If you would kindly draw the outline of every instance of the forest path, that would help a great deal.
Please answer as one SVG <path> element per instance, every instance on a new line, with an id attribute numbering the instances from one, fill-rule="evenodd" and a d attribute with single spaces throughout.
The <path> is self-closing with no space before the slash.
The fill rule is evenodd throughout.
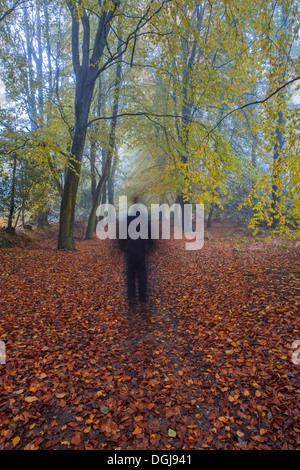
<path id="1" fill-rule="evenodd" d="M 56 251 L 55 238 L 45 237 L 35 245 L 12 249 L 2 249 L 0 253 L 1 292 L 0 303 L 0 337 L 6 347 L 6 365 L 1 365 L 0 432 L 0 448 L 5 449 L 203 449 L 295 449 L 299 440 L 299 401 L 297 397 L 299 386 L 299 366 L 291 361 L 293 341 L 299 340 L 299 248 L 281 241 L 256 241 L 230 231 L 214 230 L 200 251 L 185 251 L 183 241 L 160 241 L 149 259 L 149 302 L 144 310 L 131 311 L 127 306 L 123 255 L 113 241 L 79 241 L 75 253 Z"/>

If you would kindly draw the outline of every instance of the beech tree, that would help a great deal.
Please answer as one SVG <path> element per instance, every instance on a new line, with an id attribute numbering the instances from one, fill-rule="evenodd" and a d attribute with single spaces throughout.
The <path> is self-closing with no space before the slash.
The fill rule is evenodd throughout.
<path id="1" fill-rule="evenodd" d="M 105 157 L 105 161 L 103 167 L 103 171 L 95 190 L 91 211 L 89 216 L 85 239 L 92 239 L 93 237 L 96 219 L 96 212 L 101 200 L 102 191 L 110 175 L 112 165 L 112 161 L 115 148 L 115 135 L 117 123 L 117 117 L 119 105 L 120 90 L 122 66 L 121 55 L 117 62 L 113 92 L 112 117 L 108 140 L 108 147 L 106 152 L 104 153 Z M 121 46 L 123 40 L 119 37 L 119 49 Z"/>
<path id="2" fill-rule="evenodd" d="M 164 99 L 152 102 L 152 112 L 166 117 L 153 118 L 162 130 L 161 135 L 171 164 L 165 170 L 170 181 L 172 172 L 177 190 L 186 198 L 206 203 L 207 207 L 222 207 L 224 197 L 232 197 L 228 192 L 232 186 L 233 174 L 237 184 L 247 172 L 250 184 L 239 207 L 245 210 L 247 206 L 252 215 L 251 228 L 262 222 L 280 232 L 289 233 L 291 227 L 299 226 L 299 174 L 296 163 L 298 152 L 297 122 L 299 118 L 297 108 L 291 104 L 291 98 L 299 79 L 299 4 L 294 1 L 271 2 L 263 1 L 258 4 L 247 2 L 237 5 L 232 2 L 185 2 L 174 2 L 164 13 L 173 26 L 173 32 L 154 44 L 161 52 L 152 60 L 158 85 L 164 92 Z"/>
<path id="3" fill-rule="evenodd" d="M 71 149 L 65 181 L 61 206 L 58 248 L 74 250 L 73 233 L 76 198 L 80 176 L 80 171 L 87 130 L 90 108 L 96 81 L 101 73 L 116 62 L 125 51 L 131 47 L 131 56 L 134 56 L 135 43 L 138 37 L 154 16 L 158 14 L 167 2 L 141 2 L 136 12 L 133 3 L 116 0 L 99 2 L 97 9 L 92 10 L 82 3 L 76 3 L 71 0 L 67 2 L 72 19 L 72 52 L 73 66 L 76 80 L 75 91 L 75 122 Z M 123 24 L 117 21 L 119 16 L 126 21 L 126 30 L 124 30 L 124 38 L 119 42 L 115 41 L 120 36 L 118 25 L 123 28 Z M 91 20 L 96 21 L 96 27 L 92 29 Z M 80 37 L 80 21 L 83 31 L 82 37 Z M 83 52 L 80 56 L 80 45 Z M 130 21 L 125 20 L 128 16 Z"/>

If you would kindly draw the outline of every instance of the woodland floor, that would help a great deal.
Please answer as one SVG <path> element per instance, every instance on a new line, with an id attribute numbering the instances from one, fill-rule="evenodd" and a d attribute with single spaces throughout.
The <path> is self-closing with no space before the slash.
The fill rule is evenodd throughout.
<path id="1" fill-rule="evenodd" d="M 124 259 L 113 241 L 76 241 L 77 252 L 71 253 L 56 250 L 56 232 L 52 229 L 30 231 L 31 243 L 24 238 L 15 247 L 3 246 L 0 250 L 0 338 L 6 345 L 6 365 L 0 365 L 0 449 L 150 449 L 154 450 L 181 449 L 295 449 L 300 447 L 299 398 L 299 379 L 300 365 L 292 362 L 293 342 L 300 339 L 299 311 L 300 247 L 284 239 L 255 239 L 236 226 L 217 225 L 209 231 L 202 251 L 185 251 L 183 241 L 160 241 L 149 259 L 149 303 L 144 312 L 139 307 L 134 311 L 129 310 L 125 296 Z"/>

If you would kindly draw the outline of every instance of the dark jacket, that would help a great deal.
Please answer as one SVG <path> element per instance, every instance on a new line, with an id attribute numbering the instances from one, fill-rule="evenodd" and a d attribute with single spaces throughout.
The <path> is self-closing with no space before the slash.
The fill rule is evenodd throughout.
<path id="1" fill-rule="evenodd" d="M 118 233 L 119 245 L 121 249 L 127 253 L 127 258 L 132 260 L 139 261 L 137 260 L 143 261 L 145 260 L 147 253 L 153 246 L 153 242 L 151 238 L 151 225 L 149 220 L 148 223 L 148 238 L 144 239 L 140 237 L 136 239 L 131 238 L 128 233 L 128 228 L 130 224 L 139 214 L 137 213 L 135 216 L 131 215 L 127 216 L 127 239 L 119 239 L 119 230 Z"/>

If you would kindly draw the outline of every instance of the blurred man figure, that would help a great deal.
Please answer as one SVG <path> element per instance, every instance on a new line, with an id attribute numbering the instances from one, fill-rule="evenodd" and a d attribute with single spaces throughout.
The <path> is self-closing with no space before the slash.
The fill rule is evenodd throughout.
<path id="1" fill-rule="evenodd" d="M 131 305 L 135 304 L 136 298 L 136 280 L 138 285 L 138 290 L 139 300 L 143 303 L 145 303 L 147 299 L 147 254 L 152 247 L 151 232 L 151 227 L 148 218 L 147 213 L 142 210 L 144 206 L 138 203 L 138 196 L 133 199 L 134 204 L 130 208 L 127 215 L 127 238 L 123 239 L 119 239 L 119 243 L 122 250 L 126 252 L 127 297 Z"/>

